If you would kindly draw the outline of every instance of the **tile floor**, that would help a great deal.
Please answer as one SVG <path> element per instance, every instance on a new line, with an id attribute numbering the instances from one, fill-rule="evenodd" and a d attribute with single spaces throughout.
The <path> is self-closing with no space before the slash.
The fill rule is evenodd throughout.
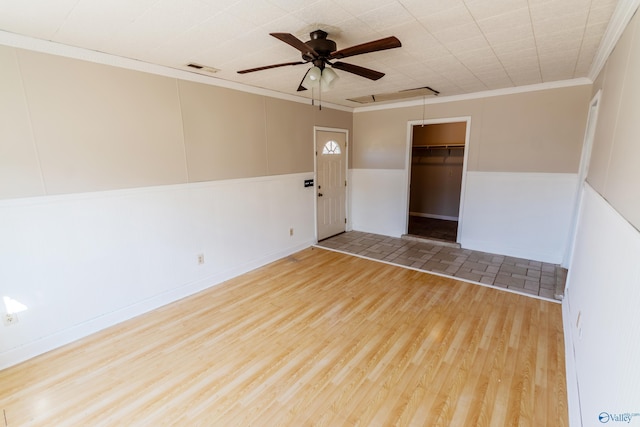
<path id="1" fill-rule="evenodd" d="M 427 271 L 435 272 L 484 284 L 551 299 L 562 299 L 567 270 L 554 264 L 540 262 L 459 248 L 455 245 L 415 238 L 397 238 L 355 231 L 350 231 L 319 242 L 317 246 L 341 251 Z"/>

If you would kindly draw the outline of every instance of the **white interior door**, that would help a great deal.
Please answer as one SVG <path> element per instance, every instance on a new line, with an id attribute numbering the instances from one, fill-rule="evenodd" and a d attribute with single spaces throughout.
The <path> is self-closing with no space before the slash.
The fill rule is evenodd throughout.
<path id="1" fill-rule="evenodd" d="M 316 187 L 317 195 L 317 221 L 318 241 L 346 231 L 346 133 L 320 130 L 316 130 L 316 155 L 317 183 Z"/>

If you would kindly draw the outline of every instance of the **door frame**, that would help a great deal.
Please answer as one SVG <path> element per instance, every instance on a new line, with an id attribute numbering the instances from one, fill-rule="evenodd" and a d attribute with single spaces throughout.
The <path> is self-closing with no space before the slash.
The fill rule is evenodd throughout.
<path id="1" fill-rule="evenodd" d="M 405 183 L 406 195 L 404 222 L 404 234 L 408 233 L 410 205 L 411 162 L 412 156 L 413 134 L 413 127 L 416 125 L 425 125 L 466 122 L 465 141 L 465 146 L 463 160 L 461 189 L 460 192 L 460 200 L 458 216 L 458 222 L 456 242 L 460 243 L 462 235 L 464 214 L 464 204 L 467 174 L 468 162 L 468 156 L 470 145 L 471 116 L 463 116 L 459 117 L 454 117 L 434 119 L 412 120 L 407 123 L 406 153 Z"/>
<path id="2" fill-rule="evenodd" d="M 562 266 L 568 269 L 572 261 L 575 248 L 575 242 L 577 235 L 577 228 L 582 209 L 582 202 L 584 186 L 588 173 L 595 135 L 601 99 L 601 90 L 598 90 L 589 103 L 589 109 L 583 142 L 581 157 L 577 177 L 576 194 L 575 192 L 573 214 L 567 239 L 565 254 Z M 565 286 L 565 296 L 568 290 Z M 565 282 L 568 286 L 569 279 Z"/>
<path id="3" fill-rule="evenodd" d="M 318 202 L 317 173 L 317 132 L 321 131 L 341 133 L 345 133 L 345 139 L 346 143 L 345 152 L 344 176 L 347 183 L 345 191 L 345 217 L 348 221 L 345 225 L 345 231 L 351 231 L 351 219 L 349 214 L 351 201 L 350 192 L 350 180 L 348 175 L 349 147 L 349 129 L 336 128 L 319 126 L 313 126 L 313 146 L 314 178 L 314 197 L 313 201 L 314 213 L 314 239 L 315 243 L 318 243 L 318 219 L 317 206 Z"/>

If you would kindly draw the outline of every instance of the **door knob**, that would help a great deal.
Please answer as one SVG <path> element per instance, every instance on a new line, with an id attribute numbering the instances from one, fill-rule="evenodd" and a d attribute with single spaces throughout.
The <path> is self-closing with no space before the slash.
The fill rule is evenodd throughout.
<path id="1" fill-rule="evenodd" d="M 318 193 L 318 197 L 322 197 L 324 195 L 322 193 Z"/>

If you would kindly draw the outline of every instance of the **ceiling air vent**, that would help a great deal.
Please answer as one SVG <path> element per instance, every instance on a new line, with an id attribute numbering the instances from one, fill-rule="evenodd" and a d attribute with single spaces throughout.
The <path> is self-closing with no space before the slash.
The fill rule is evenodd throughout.
<path id="1" fill-rule="evenodd" d="M 220 71 L 219 69 L 194 63 L 190 63 L 186 65 L 186 66 L 190 68 L 194 71 L 204 74 L 214 74 Z"/>
<path id="2" fill-rule="evenodd" d="M 440 92 L 429 87 L 425 85 L 425 87 L 416 88 L 404 90 L 397 92 L 378 94 L 368 95 L 360 97 L 348 99 L 350 101 L 365 104 L 377 102 L 392 101 L 427 96 L 437 96 Z"/>

